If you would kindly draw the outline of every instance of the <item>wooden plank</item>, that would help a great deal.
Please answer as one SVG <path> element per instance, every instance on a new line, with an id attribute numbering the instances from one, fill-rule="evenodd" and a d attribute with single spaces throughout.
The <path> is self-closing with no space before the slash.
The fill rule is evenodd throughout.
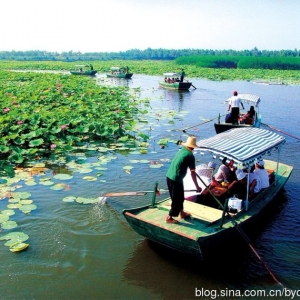
<path id="1" fill-rule="evenodd" d="M 184 201 L 184 210 L 189 213 L 190 213 L 192 217 L 196 218 L 209 223 L 214 222 L 222 218 L 222 211 L 211 207 L 196 203 L 189 201 Z M 169 210 L 171 206 L 171 201 L 167 201 L 158 206 L 165 210 Z"/>

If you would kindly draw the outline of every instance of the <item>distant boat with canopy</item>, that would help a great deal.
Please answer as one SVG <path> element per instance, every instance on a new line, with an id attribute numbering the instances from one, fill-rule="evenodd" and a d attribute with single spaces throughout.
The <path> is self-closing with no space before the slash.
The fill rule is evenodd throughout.
<path id="1" fill-rule="evenodd" d="M 133 75 L 133 73 L 129 73 L 129 69 L 128 67 L 124 67 L 116 66 L 117 67 L 112 67 L 110 68 L 110 72 L 106 74 L 107 77 L 112 78 L 118 78 L 131 79 L 131 78 Z"/>
<path id="2" fill-rule="evenodd" d="M 159 81 L 159 86 L 163 88 L 177 90 L 190 90 L 188 89 L 192 86 L 195 88 L 192 84 L 192 82 L 184 81 L 180 81 L 181 74 L 172 72 L 166 72 L 168 73 L 164 73 L 163 72 L 164 80 Z"/>

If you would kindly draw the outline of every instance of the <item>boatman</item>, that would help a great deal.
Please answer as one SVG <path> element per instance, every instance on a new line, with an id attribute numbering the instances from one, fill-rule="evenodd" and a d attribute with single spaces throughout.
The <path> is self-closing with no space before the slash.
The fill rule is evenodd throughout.
<path id="1" fill-rule="evenodd" d="M 232 124 L 238 124 L 238 120 L 240 111 L 239 110 L 239 106 L 241 105 L 244 110 L 244 106 L 241 100 L 238 96 L 238 92 L 236 91 L 234 91 L 233 94 L 233 96 L 228 99 L 228 111 L 230 111 L 231 109 Z"/>
<path id="2" fill-rule="evenodd" d="M 196 142 L 196 138 L 193 136 L 189 136 L 186 143 L 182 143 L 183 146 L 181 150 L 177 152 L 171 163 L 166 175 L 167 184 L 171 199 L 172 200 L 171 207 L 169 214 L 166 219 L 166 223 L 177 223 L 179 222 L 172 217 L 177 217 L 180 213 L 180 217 L 183 218 L 189 217 L 191 215 L 183 211 L 184 195 L 184 187 L 183 180 L 186 175 L 188 168 L 191 172 L 191 176 L 196 188 L 196 189 L 199 194 L 202 190 L 199 186 L 197 180 L 195 169 L 195 157 L 193 153 L 194 148 L 197 148 Z"/>
<path id="3" fill-rule="evenodd" d="M 185 75 L 184 69 L 182 69 L 180 73 L 181 77 L 180 78 L 180 82 L 183 82 Z"/>

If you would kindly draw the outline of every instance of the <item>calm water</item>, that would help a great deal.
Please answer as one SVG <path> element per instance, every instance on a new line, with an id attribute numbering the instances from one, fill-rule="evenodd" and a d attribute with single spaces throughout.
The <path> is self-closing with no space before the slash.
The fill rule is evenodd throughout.
<path id="1" fill-rule="evenodd" d="M 29 191 L 38 209 L 27 215 L 18 212 L 12 217 L 19 225 L 14 231 L 23 231 L 30 236 L 28 250 L 17 254 L 11 252 L 3 245 L 5 241 L 0 241 L 0 251 L 2 266 L 0 278 L 0 299 L 195 299 L 195 289 L 217 290 L 215 289 L 262 289 L 268 291 L 281 288 L 275 282 L 250 249 L 241 240 L 236 246 L 240 253 L 225 254 L 221 248 L 218 258 L 205 262 L 197 262 L 191 258 L 182 256 L 153 244 L 136 234 L 128 225 L 121 212 L 125 208 L 142 205 L 151 201 L 151 194 L 145 196 L 108 198 L 106 203 L 83 205 L 76 203 L 66 203 L 61 200 L 67 196 L 97 197 L 108 192 L 122 191 L 151 190 L 157 180 L 160 188 L 166 188 L 165 175 L 168 166 L 168 162 L 163 162 L 164 166 L 157 169 L 149 168 L 149 163 L 133 162 L 141 159 L 159 162 L 172 158 L 178 147 L 170 142 L 165 149 L 160 149 L 157 143 L 159 139 L 166 138 L 185 140 L 187 136 L 180 132 L 171 129 L 185 128 L 226 113 L 223 103 L 235 89 L 241 93 L 253 93 L 261 96 L 260 112 L 262 113 L 262 121 L 292 135 L 300 137 L 300 131 L 298 125 L 300 106 L 300 86 L 261 85 L 250 82 L 215 82 L 203 80 L 192 80 L 197 89 L 182 93 L 157 88 L 159 77 L 136 75 L 129 81 L 112 79 L 109 83 L 127 85 L 131 87 L 141 87 L 142 98 L 149 98 L 151 110 L 158 114 L 172 109 L 180 115 L 172 122 L 153 117 L 149 119 L 149 123 L 141 125 L 143 130 L 148 130 L 151 135 L 151 149 L 147 155 L 133 154 L 112 154 L 118 157 L 106 165 L 107 169 L 101 178 L 107 182 L 96 181 L 92 182 L 83 179 L 84 174 L 73 172 L 74 177 L 67 181 L 68 189 L 56 191 L 41 185 L 27 186 L 21 181 L 17 191 Z M 281 155 L 281 160 L 294 166 L 294 171 L 284 190 L 278 197 L 277 204 L 268 214 L 251 236 L 252 244 L 281 283 L 288 288 L 300 290 L 300 235 L 300 207 L 299 200 L 300 188 L 296 179 L 300 177 L 299 141 L 286 135 L 286 142 Z M 187 130 L 201 139 L 214 134 L 213 121 Z M 122 167 L 127 165 L 135 167 L 127 174 Z M 0 210 L 6 209 L 7 199 L 0 202 Z M 96 162 L 97 156 L 87 157 L 87 162 Z M 94 170 L 89 175 L 95 176 L 99 171 Z M 53 176 L 50 169 L 45 176 Z M 4 229 L 1 235 L 10 231 Z"/>

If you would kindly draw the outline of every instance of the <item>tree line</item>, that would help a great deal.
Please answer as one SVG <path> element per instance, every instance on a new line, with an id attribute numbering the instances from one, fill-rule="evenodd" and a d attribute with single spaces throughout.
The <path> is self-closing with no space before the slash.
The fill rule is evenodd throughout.
<path id="1" fill-rule="evenodd" d="M 252 57 L 256 58 L 260 57 L 273 58 L 286 58 L 284 57 L 296 58 L 300 58 L 300 50 L 295 49 L 293 50 L 259 50 L 256 47 L 250 50 L 240 50 L 240 51 L 229 49 L 231 50 L 191 49 L 154 49 L 148 48 L 144 50 L 134 49 L 118 52 L 89 52 L 85 53 L 69 51 L 67 52 L 50 52 L 37 50 L 25 51 L 0 51 L 0 60 L 31 61 L 64 61 L 68 62 L 77 61 L 98 61 L 121 60 L 174 60 L 181 57 L 193 56 L 210 57 Z"/>

